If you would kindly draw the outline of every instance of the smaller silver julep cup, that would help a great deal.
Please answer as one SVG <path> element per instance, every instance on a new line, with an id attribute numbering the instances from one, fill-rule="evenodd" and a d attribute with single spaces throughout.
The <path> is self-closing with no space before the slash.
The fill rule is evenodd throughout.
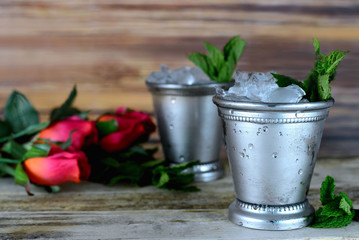
<path id="1" fill-rule="evenodd" d="M 227 88 L 234 83 L 216 83 L 189 85 L 171 84 L 165 84 L 146 82 L 147 87 L 152 94 L 154 109 L 162 145 L 165 157 L 170 163 L 175 164 L 198 160 L 200 164 L 193 167 L 192 171 L 195 175 L 195 181 L 200 182 L 206 182 L 221 178 L 224 174 L 224 169 L 219 159 L 220 151 L 223 144 L 223 140 L 221 122 L 217 112 L 217 107 L 213 104 L 212 99 L 215 93 L 215 88 L 220 87 Z"/>
<path id="2" fill-rule="evenodd" d="M 250 228 L 269 230 L 287 230 L 301 228 L 307 226 L 313 219 L 314 208 L 308 203 L 307 196 L 322 136 L 325 120 L 334 101 L 332 100 L 320 102 L 289 104 L 238 102 L 225 99 L 221 96 L 217 95 L 212 99 L 218 107 L 218 111 L 223 123 L 225 145 L 232 175 L 236 199 L 229 207 L 229 218 L 233 223 Z"/>

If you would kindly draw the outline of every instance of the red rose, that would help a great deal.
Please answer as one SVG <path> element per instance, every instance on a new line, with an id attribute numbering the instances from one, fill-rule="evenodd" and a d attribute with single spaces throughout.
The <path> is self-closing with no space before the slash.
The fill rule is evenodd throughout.
<path id="1" fill-rule="evenodd" d="M 104 122 L 112 120 L 116 120 L 118 129 L 116 131 L 109 134 L 105 136 L 100 140 L 100 144 L 103 149 L 107 151 L 112 152 L 121 150 L 125 149 L 130 146 L 134 143 L 138 141 L 147 139 L 150 134 L 155 131 L 156 127 L 149 115 L 138 111 L 131 111 L 124 107 L 118 108 L 115 114 L 106 114 L 100 117 L 97 121 L 100 122 Z"/>
<path id="2" fill-rule="evenodd" d="M 90 166 L 88 163 L 86 155 L 82 152 L 73 153 L 62 151 L 46 157 L 39 157 L 27 159 L 24 163 L 25 172 L 26 171 L 31 182 L 35 183 L 35 184 L 51 186 L 52 185 L 58 185 L 67 182 L 74 182 L 78 183 L 82 180 L 87 180 L 90 174 Z"/>
<path id="3" fill-rule="evenodd" d="M 71 134 L 72 139 L 72 143 L 71 145 L 72 149 L 79 150 L 85 145 L 89 145 L 93 143 L 97 143 L 98 137 L 96 126 L 94 121 L 87 121 L 77 116 L 73 116 L 65 119 L 57 121 L 53 123 L 48 127 L 40 132 L 39 138 L 46 139 L 53 141 L 58 141 L 63 142 L 67 141 Z"/>

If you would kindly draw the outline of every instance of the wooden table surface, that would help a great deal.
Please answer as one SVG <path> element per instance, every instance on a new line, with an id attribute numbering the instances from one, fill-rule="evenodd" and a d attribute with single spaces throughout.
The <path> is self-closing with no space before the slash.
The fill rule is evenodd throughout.
<path id="1" fill-rule="evenodd" d="M 176 69 L 191 64 L 185 56 L 192 52 L 204 52 L 203 41 L 208 41 L 220 48 L 231 37 L 240 34 L 248 43 L 236 68 L 245 71 L 267 71 L 272 70 L 301 79 L 305 78 L 313 64 L 312 38 L 317 37 L 320 41 L 324 52 L 339 49 L 351 51 L 341 64 L 332 88 L 335 101 L 326 123 L 317 165 L 309 194 L 309 201 L 318 208 L 320 182 L 328 175 L 335 176 L 339 190 L 347 192 L 358 208 L 359 200 L 358 175 L 359 163 L 359 5 L 357 0 L 252 0 L 197 0 L 170 1 L 166 0 L 109 0 L 93 1 L 71 0 L 54 1 L 46 0 L 0 0 L 0 112 L 11 92 L 15 89 L 25 94 L 40 112 L 43 119 L 47 118 L 50 110 L 63 102 L 74 84 L 78 86 L 79 94 L 75 105 L 84 110 L 90 110 L 93 117 L 121 106 L 126 106 L 153 114 L 151 97 L 144 84 L 146 77 L 153 71 L 157 71 L 162 63 Z M 257 231 L 236 226 L 227 220 L 227 208 L 234 198 L 231 179 L 228 173 L 225 178 L 214 182 L 197 184 L 203 191 L 196 193 L 178 193 L 162 191 L 152 187 L 138 188 L 120 185 L 111 187 L 88 183 L 65 185 L 59 194 L 48 194 L 37 188 L 35 197 L 27 197 L 23 190 L 9 179 L 0 179 L 0 239 L 41 239 L 45 238 L 72 239 L 181 239 L 186 238 L 201 239 L 304 239 L 313 238 L 354 239 L 359 238 L 359 224 L 355 223 L 345 228 L 335 230 L 305 229 L 288 232 Z M 159 138 L 157 132 L 151 139 L 152 144 L 159 145 Z"/>
<path id="2" fill-rule="evenodd" d="M 318 229 L 306 228 L 290 231 L 266 231 L 249 229 L 232 224 L 227 218 L 227 207 L 234 199 L 234 194 L 231 177 L 228 173 L 223 179 L 207 183 L 196 183 L 202 191 L 193 193 L 183 193 L 164 191 L 151 186 L 140 188 L 122 185 L 106 186 L 91 183 L 69 184 L 64 185 L 60 193 L 52 194 L 46 193 L 40 188 L 34 188 L 35 197 L 27 197 L 22 187 L 15 185 L 11 179 L 0 179 L 0 239 L 145 239 L 359 239 L 359 222 L 354 222 L 346 227 L 338 229 Z M 359 158 L 343 159 L 319 159 L 316 166 L 308 196 L 310 202 L 315 208 L 319 207 L 319 188 L 326 175 L 332 175 L 336 180 L 336 190 L 346 192 L 353 201 L 355 207 L 359 209 L 359 188 L 357 184 L 359 180 Z"/>

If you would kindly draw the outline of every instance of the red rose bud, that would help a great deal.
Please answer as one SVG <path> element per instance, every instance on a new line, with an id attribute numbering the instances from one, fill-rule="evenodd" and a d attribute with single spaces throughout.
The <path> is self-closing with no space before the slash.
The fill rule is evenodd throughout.
<path id="1" fill-rule="evenodd" d="M 103 149 L 109 152 L 113 152 L 122 150 L 127 148 L 136 142 L 147 139 L 150 134 L 155 131 L 156 127 L 149 115 L 141 112 L 135 111 L 130 111 L 125 108 L 118 108 L 115 114 L 107 114 L 100 117 L 97 121 L 98 123 L 116 121 L 116 128 L 111 127 L 107 129 L 114 129 L 111 133 L 107 134 L 100 140 L 100 144 Z"/>
<path id="2" fill-rule="evenodd" d="M 36 184 L 49 186 L 62 184 L 66 182 L 74 182 L 78 183 L 82 180 L 87 180 L 90 174 L 90 166 L 88 163 L 86 155 L 83 152 L 71 153 L 63 151 L 47 157 L 40 157 L 27 159 L 24 163 L 25 172 L 26 171 L 31 182 Z"/>
<path id="3" fill-rule="evenodd" d="M 80 150 L 84 145 L 87 146 L 94 143 L 97 143 L 98 137 L 96 126 L 94 121 L 87 121 L 77 116 L 73 116 L 66 119 L 57 121 L 53 123 L 48 127 L 40 132 L 39 138 L 46 139 L 53 141 L 66 142 L 71 135 L 72 141 L 71 148 L 76 150 Z"/>

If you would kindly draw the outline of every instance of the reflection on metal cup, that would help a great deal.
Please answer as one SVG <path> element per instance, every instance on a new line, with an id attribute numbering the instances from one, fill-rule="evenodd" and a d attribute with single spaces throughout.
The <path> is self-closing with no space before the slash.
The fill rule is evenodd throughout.
<path id="1" fill-rule="evenodd" d="M 217 109 L 212 100 L 216 87 L 228 87 L 233 83 L 225 83 L 221 84 L 217 83 L 189 85 L 171 84 L 159 84 L 146 82 L 147 86 L 152 95 L 155 113 L 163 150 L 166 158 L 170 163 L 175 164 L 193 161 L 200 161 L 199 165 L 193 167 L 192 171 L 195 175 L 195 181 L 202 182 L 212 181 L 221 177 L 224 175 L 224 170 L 219 158 L 220 150 L 223 144 L 221 121 L 217 113 Z"/>
<path id="2" fill-rule="evenodd" d="M 314 209 L 308 202 L 307 195 L 322 136 L 325 120 L 334 101 L 288 104 L 239 102 L 228 100 L 221 96 L 217 95 L 212 99 L 218 107 L 218 111 L 223 123 L 224 136 L 226 149 L 232 175 L 236 199 L 229 207 L 229 219 L 236 224 L 250 228 L 270 230 L 286 230 L 304 227 L 310 223 L 313 217 Z"/>

